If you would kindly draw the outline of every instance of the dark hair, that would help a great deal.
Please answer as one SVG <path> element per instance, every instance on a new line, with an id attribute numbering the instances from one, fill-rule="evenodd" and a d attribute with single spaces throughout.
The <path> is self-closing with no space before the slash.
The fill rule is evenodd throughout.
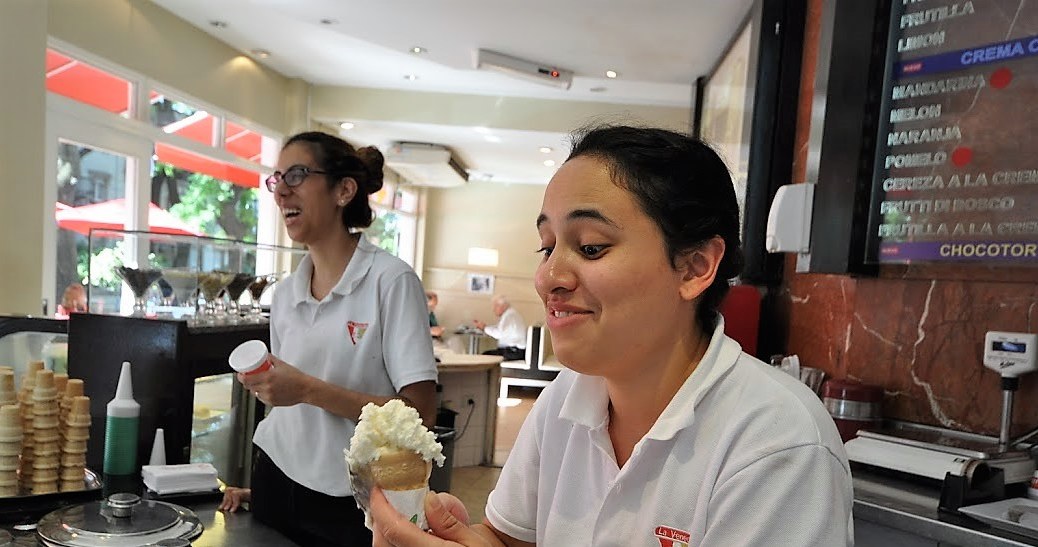
<path id="1" fill-rule="evenodd" d="M 383 172 L 384 158 L 380 151 L 372 145 L 357 149 L 341 138 L 322 132 L 303 132 L 289 138 L 282 149 L 297 143 L 306 146 L 320 169 L 329 173 L 325 175 L 329 188 L 333 187 L 344 177 L 354 178 L 357 185 L 357 192 L 343 210 L 342 221 L 347 230 L 355 228 L 367 228 L 371 223 L 374 215 L 366 196 L 379 191 L 383 185 Z"/>
<path id="2" fill-rule="evenodd" d="M 696 319 L 704 329 L 716 327 L 716 311 L 729 288 L 728 280 L 737 276 L 742 270 L 744 261 L 740 247 L 739 211 L 731 176 L 723 161 L 711 147 L 699 139 L 668 130 L 625 126 L 605 126 L 579 130 L 573 135 L 574 146 L 567 160 L 583 156 L 596 158 L 607 162 L 614 185 L 632 192 L 642 209 L 660 228 L 672 266 L 676 268 L 676 259 L 683 253 L 696 248 L 715 236 L 720 236 L 725 244 L 725 252 L 714 281 L 701 296 Z"/>

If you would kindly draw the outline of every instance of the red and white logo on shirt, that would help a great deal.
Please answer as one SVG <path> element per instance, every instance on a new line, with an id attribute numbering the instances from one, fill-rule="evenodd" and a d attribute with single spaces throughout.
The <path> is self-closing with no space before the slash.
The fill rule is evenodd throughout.
<path id="1" fill-rule="evenodd" d="M 660 542 L 661 547 L 689 547 L 690 533 L 688 532 L 665 526 L 657 526 L 654 531 L 654 534 Z"/>
<path id="2" fill-rule="evenodd" d="M 364 335 L 369 325 L 368 323 L 363 323 L 350 320 L 351 321 L 347 321 L 347 330 L 351 339 L 351 342 L 355 345 Z"/>

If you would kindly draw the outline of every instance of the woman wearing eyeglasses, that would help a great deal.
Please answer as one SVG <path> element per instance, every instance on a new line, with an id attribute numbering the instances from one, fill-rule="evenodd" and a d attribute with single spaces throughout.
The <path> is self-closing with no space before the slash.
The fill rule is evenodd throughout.
<path id="1" fill-rule="evenodd" d="M 281 151 L 277 171 L 267 179 L 291 239 L 306 246 L 309 252 L 294 272 L 277 287 L 272 301 L 270 331 L 273 368 L 265 372 L 237 378 L 272 410 L 258 427 L 253 440 L 259 451 L 254 467 L 251 490 L 229 489 L 221 508 L 234 511 L 241 501 L 250 501 L 255 518 L 277 529 L 301 546 L 370 545 L 371 537 L 348 483 L 344 455 L 362 407 L 369 402 L 380 404 L 397 397 L 419 410 L 428 425 L 432 425 L 435 403 L 436 366 L 428 330 L 428 313 L 424 289 L 414 271 L 405 263 L 367 241 L 358 230 L 368 227 L 373 219 L 367 197 L 382 187 L 383 156 L 373 146 L 356 150 L 342 139 L 315 131 L 292 136 Z"/>

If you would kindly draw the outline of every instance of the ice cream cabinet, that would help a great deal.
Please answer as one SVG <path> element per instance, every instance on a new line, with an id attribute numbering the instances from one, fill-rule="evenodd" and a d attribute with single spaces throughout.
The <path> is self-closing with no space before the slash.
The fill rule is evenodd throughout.
<path id="1" fill-rule="evenodd" d="M 90 397 L 91 426 L 87 457 L 87 467 L 101 470 L 104 450 L 106 404 L 114 397 L 123 361 L 131 362 L 133 397 L 141 405 L 137 461 L 147 465 L 157 428 L 163 428 L 167 463 L 209 462 L 215 466 L 222 481 L 240 486 L 248 480 L 252 456 L 251 436 L 262 413 L 262 407 L 235 379 L 227 359 L 232 350 L 243 341 L 256 339 L 269 344 L 269 326 L 265 324 L 244 324 L 196 327 L 183 320 L 142 318 L 92 314 L 72 314 L 68 322 L 68 371 L 70 377 L 84 379 L 84 393 Z"/>

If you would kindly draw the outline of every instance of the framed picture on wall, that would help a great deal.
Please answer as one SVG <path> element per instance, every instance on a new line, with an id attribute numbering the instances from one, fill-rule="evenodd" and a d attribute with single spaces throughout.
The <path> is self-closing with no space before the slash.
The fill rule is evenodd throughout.
<path id="1" fill-rule="evenodd" d="M 467 289 L 469 293 L 491 295 L 494 291 L 494 276 L 487 274 L 469 273 L 467 276 Z"/>
<path id="2" fill-rule="evenodd" d="M 696 80 L 696 98 L 693 116 L 693 134 L 712 145 L 724 159 L 730 171 L 739 207 L 745 267 L 741 279 L 748 283 L 765 284 L 776 282 L 781 276 L 781 255 L 769 255 L 764 248 L 766 220 L 772 199 L 779 186 L 792 182 L 792 166 L 806 2 L 802 0 L 756 0 L 742 24 L 709 72 Z"/>

